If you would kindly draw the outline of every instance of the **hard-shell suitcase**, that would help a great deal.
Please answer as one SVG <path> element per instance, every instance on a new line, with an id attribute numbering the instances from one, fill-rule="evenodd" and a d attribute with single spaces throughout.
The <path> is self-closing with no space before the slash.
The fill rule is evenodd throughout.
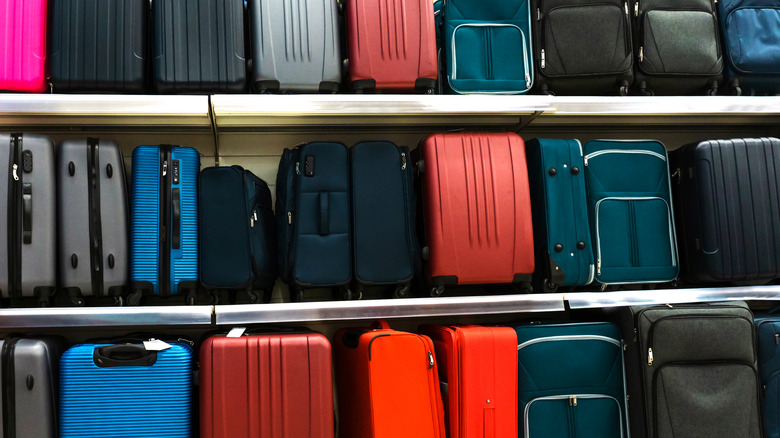
<path id="1" fill-rule="evenodd" d="M 754 319 L 756 327 L 758 363 L 762 388 L 762 405 L 764 434 L 765 438 L 780 438 L 780 372 L 780 356 L 778 352 L 780 348 L 780 318 L 773 314 L 757 315 Z"/>
<path id="2" fill-rule="evenodd" d="M 252 84 L 257 92 L 277 92 L 281 91 L 335 93 L 339 88 L 342 75 L 342 61 L 339 25 L 339 13 L 336 0 L 248 0 L 248 7 L 250 26 L 250 36 L 252 59 Z"/>
<path id="3" fill-rule="evenodd" d="M 476 2 L 472 0 L 447 0 L 443 6 L 442 55 L 446 71 L 446 86 L 456 93 L 463 94 L 481 93 L 488 94 L 524 94 L 531 90 L 534 80 L 534 66 L 532 54 L 532 48 L 530 0 L 488 0 Z"/>
<path id="4" fill-rule="evenodd" d="M 518 379 L 520 412 L 522 432 L 519 436 L 526 438 L 551 437 L 623 438 L 628 436 L 627 405 L 622 342 L 618 327 L 610 323 L 569 323 L 565 324 L 531 324 L 516 327 L 517 341 L 518 366 L 521 371 Z"/>
<path id="5" fill-rule="evenodd" d="M 412 165 L 409 149 L 386 141 L 360 142 L 350 149 L 350 162 L 353 239 L 353 258 L 355 278 L 360 286 L 395 286 L 394 296 L 405 297 L 410 295 L 410 284 L 414 275 L 419 272 L 421 262 L 419 245 L 416 232 L 416 212 L 417 206 L 414 182 L 414 169 Z"/>
<path id="6" fill-rule="evenodd" d="M 592 282 L 595 274 L 595 268 L 588 215 L 588 207 L 585 185 L 583 152 L 581 143 L 575 139 L 533 139 L 526 144 L 529 178 L 531 182 L 531 199 L 534 235 L 536 244 L 536 260 L 535 287 L 548 291 L 554 291 L 560 286 L 586 285 Z"/>
<path id="7" fill-rule="evenodd" d="M 168 145 L 154 146 L 139 146 L 133 151 L 132 160 L 131 231 L 130 255 L 131 259 L 131 285 L 133 292 L 128 298 L 128 304 L 137 304 L 142 292 L 166 297 L 189 291 L 187 300 L 192 303 L 198 279 L 198 226 L 197 185 L 200 168 L 200 156 L 194 148 Z"/>
<path id="8" fill-rule="evenodd" d="M 50 0 L 51 14 L 49 51 L 50 81 L 54 92 L 144 92 L 147 84 L 148 38 L 149 1 L 145 0 L 117 0 L 108 2 L 97 0 Z"/>
<path id="9" fill-rule="evenodd" d="M 144 344 L 131 343 L 111 344 L 80 344 L 70 348 L 62 356 L 60 370 L 60 438 L 102 437 L 109 438 L 142 438 L 154 436 L 170 438 L 188 438 L 193 436 L 192 418 L 193 352 L 190 344 L 177 342 L 169 344 L 170 348 L 158 351 L 145 348 Z"/>
<path id="10" fill-rule="evenodd" d="M 208 167 L 201 172 L 199 182 L 199 215 L 200 279 L 202 286 L 211 289 L 242 289 L 255 290 L 264 289 L 270 292 L 278 274 L 277 263 L 276 224 L 272 208 L 271 192 L 266 183 L 251 172 L 239 166 L 224 167 Z M 250 291 L 250 302 L 258 301 L 258 297 Z"/>
<path id="11" fill-rule="evenodd" d="M 534 269 L 534 248 L 529 187 L 524 144 L 521 137 L 513 133 L 494 133 L 490 134 L 436 134 L 425 139 L 421 145 L 421 162 L 417 166 L 422 172 L 425 229 L 429 271 L 434 287 L 431 294 L 441 294 L 445 285 L 499 283 L 529 283 Z"/>
<path id="12" fill-rule="evenodd" d="M 48 0 L 4 0 L 0 6 L 0 90 L 31 92 L 37 93 L 45 91 L 48 87 L 46 76 L 47 12 Z"/>
<path id="13" fill-rule="evenodd" d="M 448 435 L 452 438 L 482 437 L 516 437 L 518 432 L 517 359 L 517 335 L 511 327 L 443 326 L 422 325 L 418 331 L 431 338 L 434 344 L 435 356 L 439 363 L 439 379 L 441 384 Z"/>
<path id="14" fill-rule="evenodd" d="M 359 92 L 375 90 L 400 91 L 416 91 L 433 95 L 438 73 L 438 65 L 434 24 L 433 9 L 429 0 L 394 0 L 390 2 L 381 2 L 374 0 L 347 0 L 346 5 L 347 31 L 349 46 L 349 74 L 353 89 Z"/>
<path id="15" fill-rule="evenodd" d="M 121 151 L 115 142 L 94 138 L 82 140 L 69 140 L 60 144 L 57 159 L 59 263 L 59 287 L 68 293 L 73 304 L 84 305 L 83 297 L 119 297 L 125 292 L 129 282 L 129 269 L 128 228 L 129 217 L 124 162 Z"/>
<path id="16" fill-rule="evenodd" d="M 158 93 L 236 93 L 246 90 L 246 71 L 244 29 L 244 4 L 242 0 L 153 0 L 152 5 L 153 27 L 153 69 L 154 87 Z"/>
<path id="17" fill-rule="evenodd" d="M 347 286 L 352 278 L 352 237 L 350 214 L 350 198 L 348 152 L 345 146 L 339 143 L 314 142 L 304 144 L 292 149 L 285 149 L 279 165 L 276 184 L 277 195 L 276 204 L 279 267 L 282 279 L 290 285 L 292 301 L 301 301 L 304 297 L 303 288 Z M 344 288 L 345 298 L 350 298 L 349 288 Z"/>
<path id="18" fill-rule="evenodd" d="M 534 36 L 534 60 L 537 68 L 536 87 L 541 93 L 569 94 L 578 95 L 627 94 L 634 77 L 633 73 L 631 28 L 629 14 L 629 4 L 627 0 L 607 0 L 595 2 L 591 0 L 529 0 L 535 15 Z"/>
<path id="19" fill-rule="evenodd" d="M 12 437 L 57 438 L 57 414 L 59 367 L 60 357 L 64 349 L 64 341 L 59 338 L 42 336 L 44 337 L 11 337 L 0 339 L 0 392 L 2 392 L 2 409 L 0 409 L 0 436 Z"/>
<path id="20" fill-rule="evenodd" d="M 716 94 L 722 81 L 723 61 L 715 0 L 633 0 L 631 4 L 636 65 L 636 72 L 635 84 L 641 93 L 646 95 L 659 94 Z"/>
<path id="21" fill-rule="evenodd" d="M 57 274 L 56 258 L 57 230 L 54 145 L 49 138 L 37 135 L 17 134 L 0 134 L 0 173 L 0 205 L 7 207 L 0 215 L 0 291 L 3 298 L 36 298 L 43 303 L 47 303 L 50 295 L 55 291 Z"/>
<path id="22" fill-rule="evenodd" d="M 200 348 L 200 438 L 332 438 L 334 434 L 334 411 L 331 344 L 326 337 L 318 333 L 286 334 L 282 333 L 236 337 L 215 336 L 207 339 Z"/>
<path id="23" fill-rule="evenodd" d="M 780 230 L 777 226 L 780 220 L 776 195 L 780 189 L 780 139 L 772 138 L 710 140 L 684 146 L 680 153 L 680 195 L 678 199 L 684 239 L 684 277 L 690 281 L 736 281 L 769 280 L 780 277 Z"/>
<path id="24" fill-rule="evenodd" d="M 427 336 L 391 330 L 385 321 L 379 321 L 370 328 L 349 328 L 339 330 L 334 337 L 334 349 L 338 402 L 340 438 L 445 438 L 444 416 L 438 377 L 438 366 L 434 354 L 434 345 Z"/>
<path id="25" fill-rule="evenodd" d="M 679 268 L 667 152 L 663 144 L 655 140 L 592 140 L 584 145 L 584 159 L 590 219 L 596 259 L 596 281 L 603 284 L 646 283 L 672 281 L 678 276 Z"/>

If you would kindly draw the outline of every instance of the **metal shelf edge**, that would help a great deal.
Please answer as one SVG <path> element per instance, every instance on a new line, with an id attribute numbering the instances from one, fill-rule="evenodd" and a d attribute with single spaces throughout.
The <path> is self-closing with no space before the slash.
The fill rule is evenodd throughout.
<path id="1" fill-rule="evenodd" d="M 672 289 L 632 291 L 604 292 L 577 292 L 564 294 L 564 299 L 568 302 L 570 309 L 652 305 L 682 303 L 743 300 L 747 301 L 754 300 L 780 300 L 780 286 L 747 286 L 743 287 Z"/>
<path id="2" fill-rule="evenodd" d="M 0 329 L 71 327 L 118 327 L 176 325 L 199 326 L 210 326 L 213 322 L 213 306 L 151 306 L 149 307 L 106 307 L 84 308 L 30 308 L 0 309 Z"/>

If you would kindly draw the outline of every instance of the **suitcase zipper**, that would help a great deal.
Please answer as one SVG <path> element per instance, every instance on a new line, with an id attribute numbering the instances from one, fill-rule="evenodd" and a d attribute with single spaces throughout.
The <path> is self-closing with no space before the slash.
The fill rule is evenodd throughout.
<path id="1" fill-rule="evenodd" d="M 2 400 L 3 404 L 2 408 L 3 416 L 3 431 L 6 438 L 16 438 L 15 405 L 15 367 L 14 354 L 16 344 L 20 338 L 12 338 L 6 340 L 3 345 L 2 352 L 2 361 L 4 391 L 2 391 Z"/>
<path id="2" fill-rule="evenodd" d="M 20 221 L 19 217 L 21 212 L 20 204 L 22 200 L 22 182 L 21 180 L 22 170 L 19 166 L 22 146 L 22 134 L 12 134 L 11 138 L 8 201 L 8 271 L 9 280 L 8 289 L 8 296 L 12 297 L 22 292 L 21 277 L 22 256 L 21 235 L 19 231 Z"/>
<path id="3" fill-rule="evenodd" d="M 531 400 L 525 405 L 523 415 L 525 432 L 524 435 L 525 438 L 530 438 L 530 423 L 529 418 L 530 408 L 535 402 L 546 401 L 566 401 L 569 412 L 578 406 L 580 400 L 606 399 L 614 401 L 618 408 L 620 429 L 620 436 L 624 437 L 624 427 L 623 408 L 615 397 L 605 394 L 566 394 L 564 395 L 558 395 L 538 397 Z M 573 432 L 572 424 L 573 418 L 568 419 L 570 430 Z"/>
<path id="4" fill-rule="evenodd" d="M 90 257 L 91 280 L 92 284 L 92 292 L 95 296 L 100 297 L 104 296 L 103 283 L 103 267 L 102 262 L 103 258 L 102 243 L 102 226 L 100 206 L 99 140 L 95 138 L 87 138 L 87 157 L 88 167 L 87 171 L 88 183 L 88 205 Z"/>
<path id="5" fill-rule="evenodd" d="M 537 338 L 526 341 L 518 345 L 517 349 L 519 351 L 524 348 L 539 343 L 561 341 L 588 341 L 590 340 L 606 342 L 610 343 L 620 348 L 621 344 L 619 340 L 600 335 L 565 335 L 561 336 L 553 336 Z"/>
<path id="6" fill-rule="evenodd" d="M 162 167 L 160 189 L 161 195 L 161 245 L 160 288 L 160 296 L 171 296 L 171 281 L 170 277 L 171 267 L 171 210 L 170 206 L 171 200 L 171 181 L 169 169 L 171 154 L 171 145 L 162 145 L 160 150 L 161 166 Z"/>
<path id="7" fill-rule="evenodd" d="M 407 152 L 403 148 L 400 154 L 401 162 L 401 175 L 404 199 L 404 209 L 406 225 L 405 235 L 410 255 L 410 264 L 412 277 L 417 269 L 417 248 L 412 235 L 412 231 L 415 226 L 415 221 L 409 208 L 414 208 L 412 196 L 409 195 L 412 190 L 410 179 L 412 175 L 407 169 Z"/>

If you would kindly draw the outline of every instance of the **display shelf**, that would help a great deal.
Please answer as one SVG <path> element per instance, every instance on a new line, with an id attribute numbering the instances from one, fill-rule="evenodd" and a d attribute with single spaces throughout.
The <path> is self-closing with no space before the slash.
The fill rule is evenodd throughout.
<path id="1" fill-rule="evenodd" d="M 714 288 L 665 289 L 649 290 L 638 290 L 611 292 L 584 292 L 567 293 L 563 296 L 571 309 L 653 305 L 664 304 L 703 302 L 740 300 L 741 301 L 764 300 L 780 300 L 780 286 L 773 285 L 771 286 L 754 286 Z"/>
<path id="2" fill-rule="evenodd" d="M 150 306 L 148 307 L 93 307 L 0 309 L 0 329 L 43 328 L 114 327 L 185 326 L 211 326 L 214 306 Z"/>

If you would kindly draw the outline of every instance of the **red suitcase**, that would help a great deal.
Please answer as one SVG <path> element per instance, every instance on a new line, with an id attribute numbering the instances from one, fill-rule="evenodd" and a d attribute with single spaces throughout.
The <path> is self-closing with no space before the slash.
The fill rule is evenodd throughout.
<path id="1" fill-rule="evenodd" d="M 334 338 L 339 418 L 339 438 L 445 438 L 444 416 L 433 344 L 428 337 L 415 334 L 391 330 L 385 321 L 380 321 L 371 329 L 340 329 Z"/>
<path id="2" fill-rule="evenodd" d="M 44 92 L 47 87 L 45 69 L 47 46 L 47 0 L 1 0 L 0 5 L 0 90 L 32 92 Z"/>
<path id="3" fill-rule="evenodd" d="M 433 6 L 430 0 L 346 0 L 349 49 L 349 74 L 354 90 L 360 92 L 369 90 L 414 91 L 433 94 L 438 72 Z"/>
<path id="4" fill-rule="evenodd" d="M 534 270 L 534 250 L 529 188 L 524 141 L 515 133 L 493 133 L 489 134 L 434 134 L 421 143 L 421 162 L 417 167 L 422 171 L 425 226 L 429 275 L 434 285 L 432 295 L 442 294 L 444 286 L 460 284 L 519 283 L 529 284 Z"/>
<path id="5" fill-rule="evenodd" d="M 326 337 L 317 333 L 299 334 L 276 334 L 235 337 L 216 336 L 208 338 L 200 348 L 200 438 L 334 438 L 333 382 L 331 346 Z"/>
<path id="6" fill-rule="evenodd" d="M 469 326 L 455 327 L 424 325 L 418 330 L 433 340 L 439 365 L 439 377 L 441 381 L 449 438 L 479 438 L 516 437 L 518 433 L 518 370 L 517 337 L 515 330 L 508 327 L 491 327 Z"/>

